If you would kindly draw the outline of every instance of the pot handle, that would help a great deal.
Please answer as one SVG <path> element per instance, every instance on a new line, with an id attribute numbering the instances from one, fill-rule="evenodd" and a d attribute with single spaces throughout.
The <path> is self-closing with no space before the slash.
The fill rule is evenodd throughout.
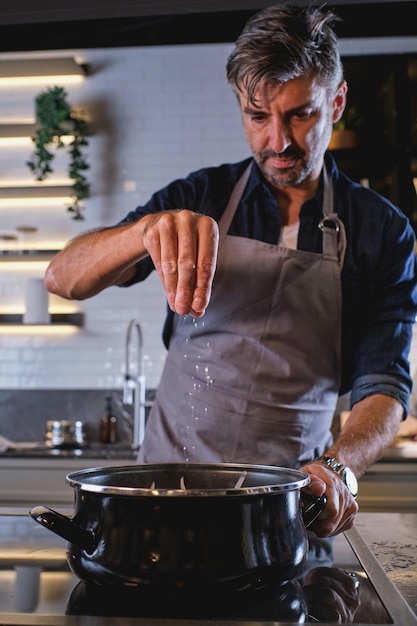
<path id="1" fill-rule="evenodd" d="M 29 512 L 30 516 L 38 523 L 45 527 L 64 539 L 91 554 L 95 550 L 97 543 L 94 531 L 82 528 L 73 523 L 73 519 L 44 506 L 35 506 Z"/>
<path id="2" fill-rule="evenodd" d="M 302 507 L 302 516 L 305 527 L 308 528 L 317 518 L 323 510 L 326 504 L 327 500 L 324 495 L 318 496 L 312 496 L 307 494 L 303 492 L 301 495 L 303 500 L 308 500 L 308 504 Z"/>

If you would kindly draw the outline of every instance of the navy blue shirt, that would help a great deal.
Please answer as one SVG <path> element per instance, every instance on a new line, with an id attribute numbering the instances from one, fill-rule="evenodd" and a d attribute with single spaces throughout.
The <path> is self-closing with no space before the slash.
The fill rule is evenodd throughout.
<path id="1" fill-rule="evenodd" d="M 381 393 L 396 397 L 403 405 L 406 416 L 412 384 L 409 371 L 408 355 L 417 308 L 415 237 L 407 217 L 386 199 L 352 181 L 339 171 L 331 155 L 326 152 L 326 162 L 332 176 L 334 191 L 334 210 L 345 225 L 347 246 L 342 275 L 342 379 L 340 394 L 351 392 L 351 405 L 370 394 Z M 219 221 L 235 185 L 252 159 L 248 159 L 239 163 L 201 169 L 155 193 L 147 204 L 129 213 L 121 223 L 136 221 L 146 214 L 170 209 L 185 208 L 208 215 Z M 275 196 L 254 161 L 249 180 L 229 230 L 230 235 L 256 239 L 277 245 L 281 228 L 281 217 Z M 303 204 L 300 213 L 300 222 L 297 248 L 303 250 L 318 253 L 322 251 L 322 231 L 317 227 L 322 215 L 323 190 L 321 186 L 316 196 Z M 144 280 L 154 268 L 149 257 L 137 264 L 136 276 L 125 286 Z M 163 333 L 164 343 L 168 348 L 171 333 L 173 314 L 169 309 Z"/>

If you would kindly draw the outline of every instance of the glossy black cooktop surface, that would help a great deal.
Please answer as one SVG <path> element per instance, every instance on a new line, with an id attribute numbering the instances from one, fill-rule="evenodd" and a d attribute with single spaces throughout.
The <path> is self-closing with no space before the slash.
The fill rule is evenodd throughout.
<path id="1" fill-rule="evenodd" d="M 389 598 L 393 590 L 388 579 L 380 581 L 376 588 L 373 574 L 380 576 L 376 561 L 367 567 L 360 562 L 354 552 L 368 552 L 355 530 L 353 534 L 359 544 L 354 551 L 350 533 L 340 535 L 332 541 L 332 559 L 308 561 L 303 575 L 299 579 L 277 584 L 275 596 L 246 598 L 243 594 L 237 601 L 216 602 L 216 598 L 200 596 L 196 602 L 191 598 L 160 592 L 150 593 L 148 589 L 123 587 L 100 587 L 80 581 L 71 573 L 67 562 L 65 541 L 38 525 L 27 514 L 0 514 L 0 624 L 17 623 L 16 615 L 48 616 L 48 624 L 53 624 L 52 616 L 86 616 L 131 618 L 191 620 L 234 621 L 292 623 L 398 624 L 402 626 L 417 623 L 407 611 L 408 606 L 403 607 L 405 611 L 400 617 L 393 615 L 392 606 L 399 605 L 398 598 Z M 13 622 L 3 619 L 6 615 L 13 616 Z"/>

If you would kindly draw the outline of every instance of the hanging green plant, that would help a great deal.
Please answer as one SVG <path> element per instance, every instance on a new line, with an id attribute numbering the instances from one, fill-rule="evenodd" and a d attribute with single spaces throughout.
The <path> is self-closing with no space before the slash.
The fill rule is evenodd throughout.
<path id="1" fill-rule="evenodd" d="M 79 113 L 75 113 L 71 108 L 67 100 L 67 94 L 64 88 L 58 87 L 51 87 L 37 96 L 35 100 L 35 107 L 37 127 L 32 140 L 36 149 L 27 164 L 37 181 L 43 181 L 53 172 L 52 163 L 55 155 L 50 149 L 55 146 L 59 149 L 67 147 L 69 155 L 68 175 L 72 181 L 72 204 L 66 208 L 72 215 L 73 219 L 83 220 L 82 201 L 89 196 L 90 186 L 84 172 L 89 169 L 89 165 L 84 154 L 84 150 L 88 145 L 89 125 L 86 119 Z M 63 142 L 63 137 L 71 135 L 72 139 L 69 144 Z"/>

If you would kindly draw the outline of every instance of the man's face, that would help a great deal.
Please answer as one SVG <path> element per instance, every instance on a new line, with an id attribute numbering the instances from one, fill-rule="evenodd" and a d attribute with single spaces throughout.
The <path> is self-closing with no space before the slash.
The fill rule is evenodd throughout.
<path id="1" fill-rule="evenodd" d="M 244 130 L 249 145 L 255 159 L 268 182 L 275 187 L 288 187 L 301 185 L 304 181 L 308 184 L 309 180 L 317 178 L 322 168 L 324 153 L 330 141 L 333 123 L 342 115 L 346 100 L 346 84 L 342 81 L 332 101 L 324 87 L 319 84 L 315 78 L 301 77 L 280 85 L 271 85 L 264 84 L 256 94 L 256 107 L 250 103 L 245 92 L 240 93 L 239 98 Z"/>

